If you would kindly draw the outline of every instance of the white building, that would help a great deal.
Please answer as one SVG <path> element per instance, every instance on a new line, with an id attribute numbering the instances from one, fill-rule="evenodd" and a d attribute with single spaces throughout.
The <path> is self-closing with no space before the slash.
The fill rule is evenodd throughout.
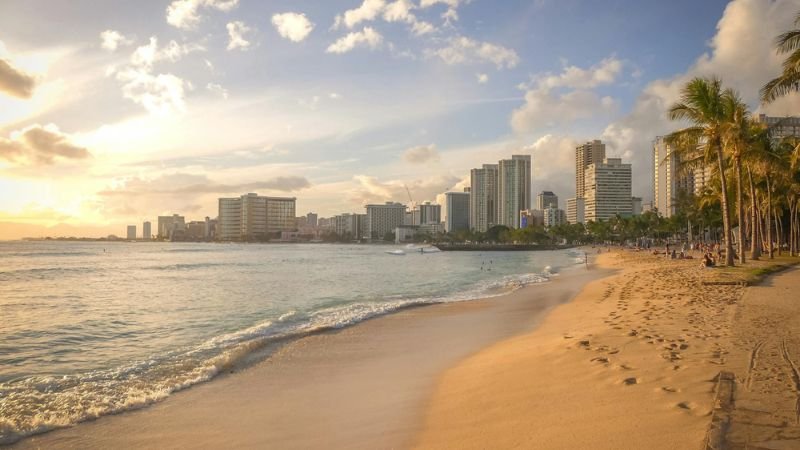
<path id="1" fill-rule="evenodd" d="M 567 207 L 566 214 L 568 223 L 573 224 L 585 224 L 585 198 L 571 198 L 567 200 Z"/>
<path id="2" fill-rule="evenodd" d="M 771 135 L 776 139 L 780 139 L 788 137 L 800 137 L 800 117 L 794 116 L 778 117 L 768 116 L 764 114 L 760 114 L 754 117 L 754 121 L 769 127 Z"/>
<path id="3" fill-rule="evenodd" d="M 512 155 L 512 158 L 499 161 L 498 170 L 498 224 L 513 228 L 519 228 L 519 211 L 531 209 L 531 155 Z"/>
<path id="4" fill-rule="evenodd" d="M 437 204 L 433 204 L 429 202 L 424 202 L 416 208 L 419 212 L 419 225 L 432 224 L 438 224 L 442 222 L 441 217 L 442 216 L 441 209 L 442 211 L 441 205 Z"/>
<path id="5" fill-rule="evenodd" d="M 364 229 L 364 238 L 372 240 L 382 240 L 387 233 L 394 232 L 395 229 L 404 223 L 406 208 L 403 204 L 391 202 L 387 202 L 382 205 L 376 204 L 366 205 L 366 215 Z"/>
<path id="6" fill-rule="evenodd" d="M 498 173 L 499 167 L 495 164 L 485 164 L 479 169 L 472 169 L 470 175 L 471 180 L 470 195 L 470 228 L 476 231 L 484 232 L 493 226 L 497 225 L 498 201 Z"/>
<path id="7" fill-rule="evenodd" d="M 136 226 L 134 225 L 128 225 L 127 228 L 127 239 L 130 240 L 135 240 L 136 238 Z"/>
<path id="8" fill-rule="evenodd" d="M 469 229 L 470 207 L 470 192 L 445 192 L 445 232 L 451 232 Z"/>
<path id="9" fill-rule="evenodd" d="M 591 164 L 586 170 L 585 191 L 585 221 L 594 221 L 607 220 L 618 214 L 624 217 L 630 216 L 632 212 L 631 197 L 631 164 L 623 164 L 620 158 L 608 158 L 602 163 Z"/>
<path id="10" fill-rule="evenodd" d="M 544 227 L 548 228 L 558 226 L 568 222 L 567 220 L 565 211 L 552 206 L 551 206 L 543 210 L 543 223 Z"/>
<path id="11" fill-rule="evenodd" d="M 296 227 L 295 221 L 296 199 L 292 198 L 260 196 L 254 193 L 249 193 L 236 198 L 219 198 L 218 235 L 219 240 L 252 240 L 265 239 L 271 235 L 286 231 L 293 231 Z"/>
<path id="12" fill-rule="evenodd" d="M 355 214 L 345 213 L 335 216 L 334 219 L 335 233 L 340 236 L 349 236 L 355 239 L 360 239 L 364 233 L 365 214 Z"/>

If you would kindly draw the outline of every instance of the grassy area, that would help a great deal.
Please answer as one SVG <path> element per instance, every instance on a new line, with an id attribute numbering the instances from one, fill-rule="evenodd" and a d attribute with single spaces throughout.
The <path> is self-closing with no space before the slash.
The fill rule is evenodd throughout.
<path id="1" fill-rule="evenodd" d="M 771 260 L 765 257 L 758 261 L 752 261 L 748 260 L 746 264 L 732 267 L 719 267 L 713 270 L 706 271 L 707 276 L 704 282 L 709 284 L 722 283 L 743 283 L 748 285 L 757 284 L 769 275 L 800 264 L 800 258 L 786 255 L 782 256 L 777 256 Z"/>

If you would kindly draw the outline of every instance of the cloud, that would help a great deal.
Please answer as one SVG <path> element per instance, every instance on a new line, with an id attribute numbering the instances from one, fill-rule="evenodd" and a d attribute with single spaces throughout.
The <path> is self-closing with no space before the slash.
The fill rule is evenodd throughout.
<path id="1" fill-rule="evenodd" d="M 621 74 L 623 65 L 620 60 L 610 57 L 586 69 L 573 66 L 565 66 L 560 74 L 548 73 L 532 77 L 530 82 L 520 85 L 521 89 L 526 90 L 524 104 L 511 113 L 511 126 L 515 132 L 526 133 L 560 124 L 568 124 L 579 119 L 586 119 L 598 116 L 609 116 L 619 108 L 618 102 L 610 96 L 599 96 L 593 89 L 600 86 L 614 83 Z"/>
<path id="2" fill-rule="evenodd" d="M 383 203 L 387 201 L 398 201 L 407 204 L 408 196 L 406 188 L 410 191 L 412 196 L 417 203 L 428 200 L 435 200 L 439 194 L 447 191 L 462 180 L 458 177 L 447 175 L 438 175 L 422 179 L 410 180 L 394 180 L 383 182 L 376 177 L 364 175 L 357 175 L 353 177 L 354 186 L 346 192 L 349 201 L 356 204 L 363 205 L 374 203 Z"/>
<path id="3" fill-rule="evenodd" d="M 0 58 L 0 91 L 12 96 L 26 99 L 31 97 L 36 83 L 36 78 L 15 67 L 9 60 Z"/>
<path id="4" fill-rule="evenodd" d="M 229 94 L 228 93 L 227 89 L 220 85 L 215 83 L 209 83 L 206 85 L 206 89 L 211 92 L 215 93 L 219 95 L 224 99 L 228 99 Z"/>
<path id="5" fill-rule="evenodd" d="M 743 98 L 751 107 L 758 108 L 763 112 L 775 115 L 800 114 L 800 95 L 793 94 L 767 107 L 758 107 L 758 91 L 761 86 L 781 72 L 782 58 L 774 51 L 774 38 L 779 31 L 791 28 L 793 19 L 797 13 L 798 5 L 796 1 L 734 0 L 727 5 L 717 25 L 717 33 L 710 41 L 710 50 L 699 57 L 687 71 L 672 78 L 655 80 L 645 86 L 628 115 L 608 125 L 601 136 L 610 151 L 632 162 L 634 170 L 634 195 L 651 196 L 651 177 L 650 172 L 652 140 L 657 136 L 665 134 L 681 127 L 682 123 L 670 122 L 665 115 L 668 107 L 679 99 L 680 89 L 693 77 L 715 75 L 721 77 L 725 85 L 739 90 Z"/>
<path id="6" fill-rule="evenodd" d="M 479 73 L 475 75 L 479 84 L 485 84 L 489 81 L 489 77 L 488 74 L 484 73 Z"/>
<path id="7" fill-rule="evenodd" d="M 449 25 L 450 23 L 458 20 L 458 15 L 457 10 L 460 5 L 464 3 L 468 3 L 469 0 L 465 1 L 457 0 L 420 0 L 420 8 L 427 8 L 433 6 L 437 4 L 443 4 L 447 6 L 447 10 L 440 16 L 444 19 L 445 23 Z"/>
<path id="8" fill-rule="evenodd" d="M 171 25 L 181 29 L 188 30 L 196 28 L 202 19 L 200 12 L 201 9 L 215 9 L 221 11 L 227 12 L 235 8 L 238 4 L 238 0 L 174 0 L 168 6 L 166 11 L 167 13 L 166 20 Z"/>
<path id="9" fill-rule="evenodd" d="M 558 197 L 563 204 L 567 198 L 573 197 L 575 192 L 574 165 L 575 149 L 579 142 L 570 137 L 547 134 L 530 145 L 523 148 L 521 152 L 532 154 L 533 162 L 532 184 L 535 192 L 543 190 L 552 190 Z"/>
<path id="10" fill-rule="evenodd" d="M 365 27 L 362 31 L 356 32 L 349 32 L 346 36 L 342 37 L 333 43 L 327 48 L 326 52 L 340 54 L 348 52 L 357 47 L 367 47 L 371 49 L 377 48 L 383 42 L 383 37 L 371 27 Z"/>
<path id="11" fill-rule="evenodd" d="M 182 113 L 186 111 L 185 100 L 185 91 L 191 88 L 191 84 L 179 77 L 170 73 L 153 73 L 154 66 L 157 62 L 164 61 L 176 62 L 185 55 L 195 51 L 206 50 L 201 46 L 194 44 L 179 44 L 172 39 L 165 47 L 159 47 L 157 37 L 151 37 L 148 44 L 137 47 L 131 55 L 129 64 L 116 72 L 116 79 L 123 83 L 122 88 L 123 97 L 143 106 L 151 114 L 163 116 L 173 113 Z"/>
<path id="12" fill-rule="evenodd" d="M 164 116 L 173 113 L 182 113 L 186 112 L 185 94 L 188 84 L 182 79 L 170 73 L 165 73 L 154 75 L 144 70 L 129 69 L 117 72 L 117 79 L 125 84 L 122 87 L 123 97 L 143 106 L 151 114 Z"/>
<path id="13" fill-rule="evenodd" d="M 101 44 L 101 48 L 113 52 L 117 50 L 120 45 L 130 45 L 133 41 L 127 38 L 119 32 L 114 30 L 109 29 L 100 33 Z"/>
<path id="14" fill-rule="evenodd" d="M 410 164 L 423 164 L 429 162 L 439 161 L 440 158 L 438 153 L 434 144 L 427 145 L 410 148 L 403 153 L 403 159 Z"/>
<path id="15" fill-rule="evenodd" d="M 228 50 L 246 50 L 250 47 L 251 43 L 243 37 L 252 30 L 241 21 L 235 21 L 233 22 L 229 22 L 226 26 L 228 32 L 229 40 L 227 47 Z"/>
<path id="16" fill-rule="evenodd" d="M 85 159 L 91 156 L 88 150 L 72 143 L 72 138 L 66 134 L 60 132 L 56 125 L 50 124 L 44 126 L 36 124 L 11 133 L 9 138 L 0 137 L 0 158 L 20 165 L 51 165 L 57 160 L 70 160 Z"/>
<path id="17" fill-rule="evenodd" d="M 342 25 L 346 26 L 350 30 L 361 22 L 374 20 L 383 10 L 386 4 L 385 0 L 364 0 L 362 4 L 357 8 L 345 11 L 344 13 L 336 16 L 334 25 L 334 29 L 338 29 Z"/>
<path id="18" fill-rule="evenodd" d="M 137 178 L 131 178 L 124 181 L 121 187 L 100 191 L 98 195 L 107 196 L 118 196 L 147 194 L 156 195 L 207 194 L 230 194 L 250 192 L 261 190 L 287 192 L 299 191 L 310 187 L 311 183 L 304 177 L 296 176 L 282 176 L 262 181 L 233 184 L 229 184 L 214 182 L 204 175 L 179 173 L 165 174 L 151 179 Z"/>
<path id="19" fill-rule="evenodd" d="M 271 20 L 273 25 L 279 34 L 284 38 L 294 42 L 302 42 L 311 32 L 315 26 L 303 13 L 285 12 L 287 13 L 274 14 Z"/>
<path id="20" fill-rule="evenodd" d="M 491 63 L 495 65 L 498 70 L 505 68 L 509 69 L 514 67 L 519 63 L 520 59 L 515 50 L 498 45 L 486 42 L 480 42 L 464 36 L 457 36 L 449 39 L 447 46 L 436 49 L 430 49 L 426 50 L 427 56 L 439 58 L 448 65 L 467 64 L 476 64 Z"/>

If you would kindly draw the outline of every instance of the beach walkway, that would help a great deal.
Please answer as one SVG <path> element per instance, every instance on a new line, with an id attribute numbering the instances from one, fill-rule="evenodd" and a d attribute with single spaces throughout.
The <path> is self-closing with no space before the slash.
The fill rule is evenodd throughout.
<path id="1" fill-rule="evenodd" d="M 762 284 L 747 289 L 738 307 L 734 323 L 728 368 L 735 376 L 736 383 L 733 394 L 733 401 L 727 409 L 723 407 L 715 414 L 720 431 L 718 442 L 711 442 L 711 448 L 742 449 L 800 449 L 800 289 L 800 268 L 795 268 L 771 277 Z"/>

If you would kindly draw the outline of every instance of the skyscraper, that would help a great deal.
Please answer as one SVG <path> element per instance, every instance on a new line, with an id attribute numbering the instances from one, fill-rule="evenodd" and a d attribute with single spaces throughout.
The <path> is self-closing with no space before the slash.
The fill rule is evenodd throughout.
<path id="1" fill-rule="evenodd" d="M 470 228 L 476 231 L 484 232 L 498 223 L 498 173 L 499 167 L 495 164 L 485 164 L 479 169 L 472 169 L 470 175 L 471 180 L 470 201 Z"/>
<path id="2" fill-rule="evenodd" d="M 504 225 L 511 228 L 519 228 L 519 211 L 530 209 L 531 205 L 531 155 L 512 155 L 512 159 L 504 159 L 499 162 L 498 171 L 498 224 Z"/>
<path id="3" fill-rule="evenodd" d="M 599 140 L 595 140 L 576 147 L 576 156 L 575 160 L 576 168 L 576 198 L 584 198 L 586 189 L 585 174 L 586 170 L 591 164 L 602 163 L 605 158 L 605 145 Z"/>
<path id="4" fill-rule="evenodd" d="M 654 162 L 653 175 L 653 205 L 663 217 L 669 218 L 677 212 L 675 201 L 680 191 L 691 192 L 695 191 L 695 180 L 694 173 L 683 173 L 680 168 L 680 159 L 678 155 L 671 152 L 670 146 L 666 143 L 663 137 L 659 136 L 654 142 L 653 147 Z"/>
<path id="5" fill-rule="evenodd" d="M 470 206 L 470 192 L 445 192 L 445 232 L 452 232 L 460 230 L 469 230 Z"/>
<path id="6" fill-rule="evenodd" d="M 585 223 L 585 198 L 569 198 L 567 202 L 566 218 L 568 223 L 573 224 L 581 224 Z"/>
<path id="7" fill-rule="evenodd" d="M 311 212 L 309 212 L 306 216 L 306 223 L 307 225 L 312 227 L 316 227 L 318 223 L 318 214 Z"/>
<path id="8" fill-rule="evenodd" d="M 551 206 L 558 208 L 558 198 L 553 192 L 549 191 L 541 191 L 537 196 L 536 209 L 541 210 L 546 209 Z"/>
<path id="9" fill-rule="evenodd" d="M 185 230 L 185 217 L 174 213 L 172 216 L 158 216 L 157 226 L 158 224 L 157 234 L 159 239 L 171 239 L 175 232 L 181 232 Z"/>
<path id="10" fill-rule="evenodd" d="M 136 238 L 136 226 L 134 225 L 128 225 L 127 228 L 127 239 L 130 240 L 135 240 Z"/>
<path id="11" fill-rule="evenodd" d="M 143 222 L 142 233 L 142 237 L 144 240 L 148 240 L 152 239 L 151 224 L 152 223 L 148 221 L 144 221 L 146 222 Z"/>
<path id="12" fill-rule="evenodd" d="M 586 171 L 585 221 L 607 220 L 618 214 L 622 216 L 630 216 L 632 212 L 631 177 L 631 165 L 622 163 L 620 158 L 607 158 L 604 162 L 591 164 Z"/>

